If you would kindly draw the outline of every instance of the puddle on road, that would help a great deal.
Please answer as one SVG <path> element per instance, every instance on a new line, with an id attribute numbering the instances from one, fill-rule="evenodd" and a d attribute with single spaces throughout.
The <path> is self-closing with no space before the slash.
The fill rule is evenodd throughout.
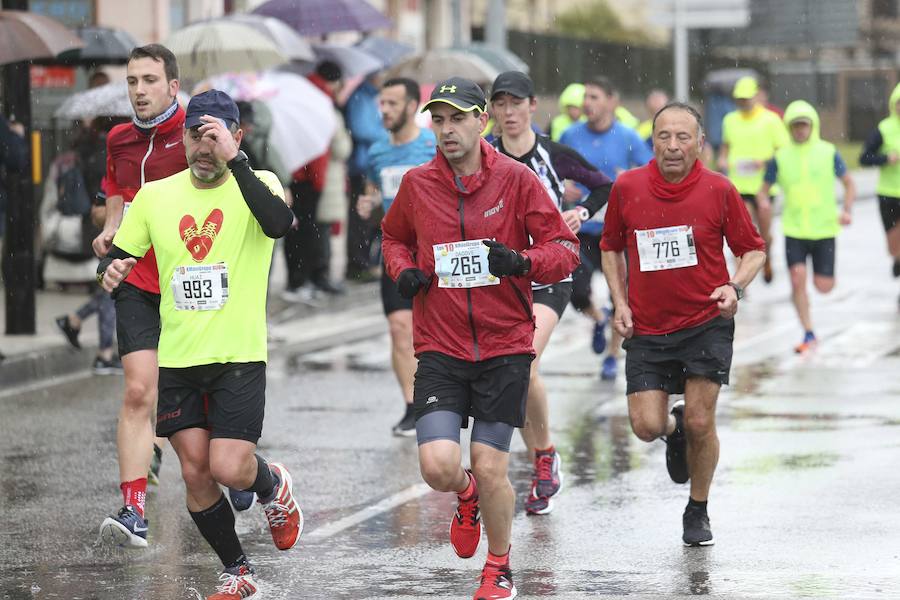
<path id="1" fill-rule="evenodd" d="M 755 457 L 735 467 L 735 471 L 757 475 L 762 475 L 776 471 L 789 471 L 804 470 L 831 467 L 841 460 L 841 455 L 834 453 L 811 453 L 807 454 L 780 454 Z"/>

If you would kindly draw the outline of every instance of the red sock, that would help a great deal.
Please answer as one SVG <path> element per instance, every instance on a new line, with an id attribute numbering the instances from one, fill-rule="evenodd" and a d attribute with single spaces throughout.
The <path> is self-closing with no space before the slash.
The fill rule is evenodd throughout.
<path id="1" fill-rule="evenodd" d="M 120 488 L 122 491 L 125 506 L 133 506 L 140 516 L 144 516 L 146 494 L 147 482 L 147 477 L 132 481 L 120 483 Z"/>
<path id="2" fill-rule="evenodd" d="M 486 563 L 496 566 L 504 566 L 509 564 L 509 555 L 511 547 L 509 547 L 506 553 L 498 556 L 494 554 L 489 551 L 488 553 Z"/>
<path id="3" fill-rule="evenodd" d="M 458 496 L 461 500 L 469 500 L 476 491 L 475 482 L 474 478 L 471 474 L 467 472 L 468 480 L 468 484 L 466 488 L 463 492 L 459 493 Z"/>

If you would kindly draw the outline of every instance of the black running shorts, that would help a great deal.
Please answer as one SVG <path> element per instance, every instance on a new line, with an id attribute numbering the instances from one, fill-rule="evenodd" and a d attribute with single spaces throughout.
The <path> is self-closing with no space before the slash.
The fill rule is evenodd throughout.
<path id="1" fill-rule="evenodd" d="M 900 222 L 900 198 L 889 197 L 885 196 L 879 196 L 879 207 L 882 220 L 885 231 L 889 231 Z"/>
<path id="2" fill-rule="evenodd" d="M 626 351 L 626 368 L 627 394 L 650 390 L 662 390 L 670 394 L 684 394 L 686 378 L 693 376 L 706 378 L 723 385 L 728 384 L 733 350 L 734 320 L 718 316 L 704 324 L 665 335 L 647 335 L 635 336 L 624 341 L 623 347 Z"/>
<path id="3" fill-rule="evenodd" d="M 122 282 L 111 296 L 115 299 L 116 317 L 116 332 L 120 357 L 139 350 L 158 350 L 161 325 L 159 312 L 160 302 L 160 295 L 148 292 L 128 283 Z"/>
<path id="4" fill-rule="evenodd" d="M 383 269 L 380 284 L 381 296 L 384 314 L 387 315 L 399 310 L 411 310 L 413 305 L 413 300 L 402 297 L 399 292 L 397 285 L 387 274 L 385 269 Z"/>
<path id="5" fill-rule="evenodd" d="M 256 443 L 261 435 L 264 416 L 266 380 L 266 363 L 262 362 L 246 363 L 221 363 L 181 368 L 168 368 L 160 367 L 156 433 L 162 437 L 168 437 L 184 429 L 193 428 L 209 429 L 211 438 L 240 439 Z"/>
<path id="6" fill-rule="evenodd" d="M 572 296 L 573 284 L 567 281 L 558 283 L 545 287 L 539 289 L 533 290 L 533 303 L 547 306 L 554 310 L 560 319 L 561 318 Z"/>
<path id="7" fill-rule="evenodd" d="M 831 238 L 816 240 L 808 240 L 785 237 L 785 248 L 788 268 L 796 264 L 806 264 L 808 257 L 812 256 L 813 272 L 817 275 L 833 278 L 835 266 L 835 239 Z"/>
<path id="8" fill-rule="evenodd" d="M 435 352 L 423 352 L 418 357 L 418 365 L 414 383 L 414 408 L 417 419 L 430 412 L 437 410 L 449 410 L 461 415 L 463 428 L 468 427 L 468 418 L 491 422 L 499 422 L 520 428 L 524 426 L 526 401 L 530 377 L 532 355 L 512 355 L 496 357 L 484 361 L 470 362 Z"/>

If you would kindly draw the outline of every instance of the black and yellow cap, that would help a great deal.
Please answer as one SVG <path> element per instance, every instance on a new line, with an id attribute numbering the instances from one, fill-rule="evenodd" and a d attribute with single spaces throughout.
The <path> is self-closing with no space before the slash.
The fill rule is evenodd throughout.
<path id="1" fill-rule="evenodd" d="M 438 102 L 446 103 L 463 112 L 470 112 L 474 110 L 485 113 L 487 109 L 487 103 L 484 91 L 475 82 L 459 77 L 453 77 L 437 84 L 432 92 L 429 101 L 422 107 L 421 112 L 428 110 L 431 105 Z"/>

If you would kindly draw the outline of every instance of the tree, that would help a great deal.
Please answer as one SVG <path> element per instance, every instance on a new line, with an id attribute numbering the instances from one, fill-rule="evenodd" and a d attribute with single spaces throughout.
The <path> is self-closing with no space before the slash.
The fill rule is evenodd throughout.
<path id="1" fill-rule="evenodd" d="M 643 31 L 626 27 L 622 22 L 618 14 L 611 8 L 606 0 L 594 0 L 592 3 L 574 7 L 558 15 L 555 20 L 554 29 L 560 33 L 574 37 L 636 45 L 655 45 L 654 41 Z"/>

